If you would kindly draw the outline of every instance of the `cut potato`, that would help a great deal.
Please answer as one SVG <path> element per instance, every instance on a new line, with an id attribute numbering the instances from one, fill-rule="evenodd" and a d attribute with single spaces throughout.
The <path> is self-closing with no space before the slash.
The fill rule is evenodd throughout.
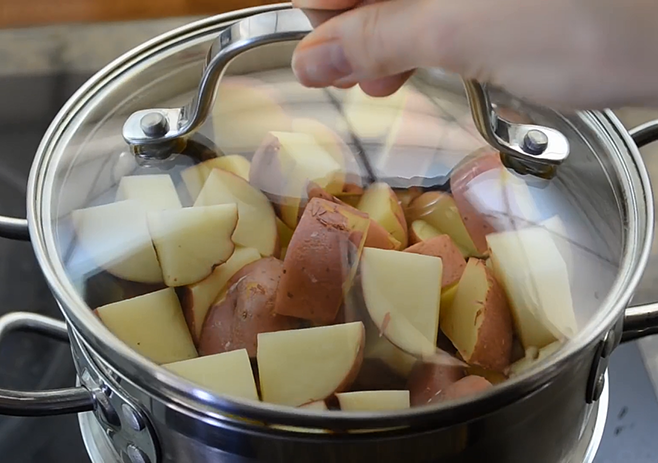
<path id="1" fill-rule="evenodd" d="M 278 236 L 280 249 L 280 258 L 284 260 L 287 249 L 292 238 L 293 232 L 290 228 L 277 217 L 276 219 Z"/>
<path id="2" fill-rule="evenodd" d="M 440 393 L 449 386 L 463 378 L 465 376 L 463 368 L 432 364 L 428 363 L 418 362 L 414 367 L 409 377 L 407 386 L 410 393 L 411 406 L 421 406 L 430 403 Z"/>
<path id="3" fill-rule="evenodd" d="M 458 365 L 462 363 L 436 347 L 438 331 L 440 283 L 441 275 L 441 260 L 435 257 L 371 248 L 365 248 L 361 263 L 361 277 L 364 300 L 370 317 L 381 333 L 393 344 L 408 354 L 432 363 Z"/>
<path id="4" fill-rule="evenodd" d="M 437 343 L 440 302 L 440 288 L 443 268 L 441 259 L 430 256 L 369 248 L 363 251 L 361 273 L 364 298 L 369 312 L 374 322 L 386 336 L 391 324 L 385 329 L 381 329 L 384 316 L 373 316 L 372 306 L 376 312 L 389 309 L 398 315 L 406 318 L 412 326 L 421 332 L 423 336 L 433 344 Z M 388 338 L 395 344 L 396 340 Z M 378 323 L 379 318 L 383 319 Z"/>
<path id="5" fill-rule="evenodd" d="M 257 348 L 257 335 L 260 333 L 294 329 L 300 327 L 300 320 L 294 318 L 273 314 L 274 303 L 283 267 L 281 261 L 271 257 L 258 260 L 249 264 L 233 276 L 229 282 L 229 288 L 225 298 L 218 302 L 211 308 L 203 325 L 198 347 L 200 355 L 209 355 L 239 349 L 246 348 L 250 357 L 255 357 Z"/>
<path id="6" fill-rule="evenodd" d="M 422 220 L 438 230 L 440 232 L 449 235 L 460 249 L 465 253 L 465 257 L 474 256 L 478 257 L 483 255 L 476 247 L 463 222 L 454 200 L 449 194 L 440 192 L 426 192 L 412 202 L 407 212 L 408 216 L 411 221 Z"/>
<path id="7" fill-rule="evenodd" d="M 241 246 L 257 249 L 263 257 L 274 255 L 278 249 L 278 235 L 276 225 L 276 217 L 272 206 L 264 194 L 250 185 L 247 181 L 229 172 L 218 169 L 214 169 L 209 175 L 204 186 L 195 202 L 194 207 L 218 205 L 223 204 L 236 204 L 238 211 L 238 222 L 232 237 L 233 242 Z"/>
<path id="8" fill-rule="evenodd" d="M 300 405 L 298 408 L 306 409 L 311 410 L 315 410 L 324 411 L 328 410 L 328 408 L 325 402 L 326 401 L 315 401 L 306 404 Z"/>
<path id="9" fill-rule="evenodd" d="M 292 132 L 305 133 L 314 137 L 318 144 L 324 148 L 334 159 L 341 166 L 342 172 L 342 178 L 338 177 L 344 184 L 347 181 L 351 182 L 354 187 L 358 187 L 361 183 L 360 169 L 350 149 L 340 136 L 330 128 L 314 119 L 302 118 L 292 119 Z"/>
<path id="10" fill-rule="evenodd" d="M 336 394 L 341 410 L 346 411 L 387 411 L 400 410 L 410 408 L 410 396 L 409 391 L 403 390 L 383 390 L 379 391 L 363 391 L 343 393 Z"/>
<path id="11" fill-rule="evenodd" d="M 362 216 L 370 221 L 370 224 L 364 246 L 385 249 L 392 249 L 399 250 L 402 244 L 392 236 L 387 230 L 374 220 L 367 214 L 344 202 L 340 199 L 327 193 L 327 192 L 315 184 L 311 184 L 308 189 L 308 196 L 309 200 L 317 197 L 340 205 L 344 209 L 349 211 L 353 214 Z"/>
<path id="12" fill-rule="evenodd" d="M 142 283 L 161 283 L 163 279 L 162 271 L 152 241 L 147 224 L 146 208 L 134 199 L 72 211 L 72 221 L 80 247 L 98 267 L 105 269 L 111 274 L 122 279 Z"/>
<path id="13" fill-rule="evenodd" d="M 448 235 L 441 235 L 418 243 L 406 249 L 405 252 L 414 253 L 437 257 L 441 259 L 443 264 L 442 279 L 442 288 L 447 288 L 457 283 L 461 277 L 466 265 L 466 261 L 459 250 Z"/>
<path id="14" fill-rule="evenodd" d="M 458 209 L 466 227 L 481 254 L 487 251 L 486 235 L 498 231 L 514 230 L 536 225 L 541 219 L 541 215 L 526 182 L 514 173 L 506 169 L 501 162 L 499 153 L 489 148 L 483 148 L 471 160 L 455 171 L 451 179 L 452 192 Z"/>
<path id="15" fill-rule="evenodd" d="M 441 295 L 441 300 L 440 304 L 441 308 L 440 315 L 440 327 L 444 322 L 445 314 L 449 312 L 452 305 L 454 301 L 454 298 L 457 292 L 458 282 L 448 287 L 442 288 Z"/>
<path id="16" fill-rule="evenodd" d="M 365 337 L 364 325 L 360 322 L 259 334 L 257 356 L 262 396 L 263 401 L 283 405 L 297 406 L 324 399 L 349 388 L 356 377 L 362 362 Z"/>
<path id="17" fill-rule="evenodd" d="M 108 329 L 116 336 L 137 352 L 158 364 L 169 363 L 196 358 L 198 355 L 188 329 L 175 291 L 171 287 L 162 290 L 100 307 L 95 312 Z"/>
<path id="18" fill-rule="evenodd" d="M 121 178 L 117 191 L 116 197 L 116 201 L 131 200 L 135 200 L 139 202 L 149 211 L 155 211 L 167 209 L 178 209 L 182 207 L 175 187 L 171 177 L 167 174 L 162 174 L 158 175 L 148 175 L 126 176 Z"/>
<path id="19" fill-rule="evenodd" d="M 541 227 L 532 227 L 516 231 L 509 231 L 488 235 L 487 240 L 491 251 L 491 259 L 496 276 L 505 289 L 513 314 L 518 335 L 525 349 L 532 346 L 541 348 L 557 340 L 572 338 L 577 333 L 577 324 L 574 312 L 569 279 L 566 264 L 552 238 L 550 232 Z"/>
<path id="20" fill-rule="evenodd" d="M 448 386 L 440 393 L 436 396 L 436 401 L 443 401 L 456 400 L 476 395 L 489 389 L 494 386 L 484 378 L 472 375 L 471 376 L 467 376 Z M 434 402 L 435 400 L 431 400 L 430 403 Z"/>
<path id="21" fill-rule="evenodd" d="M 327 324 L 335 320 L 345 293 L 350 289 L 355 274 L 370 222 L 361 214 L 354 214 L 347 207 L 314 197 L 309 203 L 293 236 L 287 251 L 281 280 L 275 303 L 275 313 L 304 319 L 319 323 Z"/>
<path id="22" fill-rule="evenodd" d="M 514 377 L 536 366 L 542 361 L 557 351 L 562 346 L 562 342 L 556 341 L 540 349 L 532 347 L 526 349 L 526 356 L 511 365 L 509 369 L 509 376 Z"/>
<path id="23" fill-rule="evenodd" d="M 398 189 L 394 190 L 394 191 L 403 210 L 406 214 L 406 211 L 412 202 L 423 193 L 422 189 L 418 187 L 411 187 L 407 189 Z"/>
<path id="24" fill-rule="evenodd" d="M 214 133 L 212 138 L 220 149 L 224 152 L 244 154 L 253 153 L 271 130 L 290 131 L 291 120 L 278 102 L 278 95 L 276 89 L 256 79 L 241 77 L 231 76 L 223 79 L 217 91 L 212 113 L 212 120 Z"/>
<path id="25" fill-rule="evenodd" d="M 444 313 L 442 330 L 458 350 L 461 356 L 467 363 L 498 372 L 504 371 L 510 365 L 513 339 L 513 323 L 509 307 L 503 290 L 483 261 L 471 257 L 468 262 L 458 286 L 452 305 Z"/>
<path id="26" fill-rule="evenodd" d="M 230 258 L 223 264 L 215 268 L 208 277 L 194 284 L 177 288 L 177 293 L 189 327 L 195 341 L 198 342 L 203 324 L 210 307 L 224 289 L 227 283 L 232 276 L 246 265 L 261 258 L 260 254 L 256 249 L 236 247 Z"/>
<path id="27" fill-rule="evenodd" d="M 165 368 L 190 381 L 214 393 L 231 397 L 260 401 L 258 395 L 249 357 L 245 349 L 234 350 L 234 351 L 166 364 Z"/>
<path id="28" fill-rule="evenodd" d="M 165 284 L 171 287 L 182 286 L 199 282 L 212 273 L 213 269 L 227 261 L 234 252 L 234 244 L 231 238 L 238 220 L 238 211 L 235 203 L 222 205 L 176 209 L 148 213 L 148 225 L 162 270 Z"/>
<path id="29" fill-rule="evenodd" d="M 189 167 L 182 171 L 181 176 L 183 181 L 192 200 L 195 201 L 204 185 L 210 173 L 214 169 L 221 169 L 232 173 L 248 181 L 250 168 L 251 164 L 249 160 L 239 155 L 222 156 L 208 160 L 196 165 Z"/>
<path id="30" fill-rule="evenodd" d="M 409 243 L 413 245 L 432 238 L 443 235 L 444 234 L 423 220 L 414 220 L 409 228 Z"/>
<path id="31" fill-rule="evenodd" d="M 470 366 L 466 370 L 466 374 L 469 375 L 479 376 L 482 377 L 491 383 L 492 385 L 499 384 L 507 380 L 508 378 L 505 373 L 488 370 L 478 366 Z"/>
<path id="32" fill-rule="evenodd" d="M 486 255 L 487 251 L 486 235 L 496 230 L 485 215 L 486 210 L 482 210 L 482 205 L 473 199 L 469 193 L 471 189 L 478 185 L 476 177 L 493 170 L 493 176 L 500 178 L 501 172 L 505 170 L 498 152 L 489 147 L 484 147 L 474 153 L 452 172 L 450 183 L 453 197 L 463 223 L 480 255 Z M 484 195 L 495 193 L 485 190 Z"/>
<path id="33" fill-rule="evenodd" d="M 385 183 L 373 183 L 365 192 L 361 198 L 357 207 L 361 211 L 366 213 L 379 224 L 398 241 L 401 243 L 402 248 L 406 248 L 408 241 L 408 234 L 406 220 L 402 208 L 398 202 L 397 197 L 391 188 Z"/>
<path id="34" fill-rule="evenodd" d="M 386 337 L 382 336 L 377 328 L 371 323 L 366 323 L 366 344 L 364 354 L 365 360 L 380 360 L 396 374 L 404 378 L 408 376 L 412 370 L 416 362 L 416 358 L 403 351 L 390 342 Z"/>
<path id="35" fill-rule="evenodd" d="M 296 227 L 301 213 L 306 204 L 308 184 L 313 183 L 324 189 L 330 194 L 340 193 L 343 187 L 344 172 L 341 166 L 311 135 L 301 133 L 279 132 L 271 132 L 254 155 L 250 177 L 250 182 L 266 194 L 275 203 L 282 221 L 292 229 Z"/>

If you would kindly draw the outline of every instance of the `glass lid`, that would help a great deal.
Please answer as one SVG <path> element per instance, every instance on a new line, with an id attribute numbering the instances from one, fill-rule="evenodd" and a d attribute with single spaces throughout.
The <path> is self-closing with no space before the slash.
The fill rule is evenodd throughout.
<path id="1" fill-rule="evenodd" d="M 497 137 L 513 136 L 518 124 L 534 124 L 565 136 L 569 153 L 561 162 L 536 162 L 500 152 L 481 136 L 461 80 L 436 70 L 421 70 L 398 92 L 387 98 L 371 98 L 357 87 L 345 90 L 303 88 L 295 79 L 289 64 L 295 41 L 266 44 L 241 53 L 213 77 L 218 84 L 205 118 L 186 137 L 166 138 L 192 118 L 192 111 L 204 104 L 198 90 L 214 35 L 171 46 L 160 56 L 149 56 L 121 71 L 72 118 L 56 156 L 50 212 L 59 255 L 69 279 L 104 325 L 120 340 L 147 359 L 212 393 L 294 407 L 354 411 L 389 411 L 474 396 L 510 379 L 535 372 L 591 321 L 618 277 L 626 231 L 616 163 L 607 158 L 605 143 L 585 117 L 568 119 L 546 109 L 529 106 L 503 93 L 488 91 L 489 101 L 498 116 Z M 154 144 L 127 143 L 136 122 L 144 134 L 162 140 Z M 541 152 L 547 143 L 542 132 L 525 134 L 526 148 Z M 181 120 L 172 129 L 172 113 Z"/>

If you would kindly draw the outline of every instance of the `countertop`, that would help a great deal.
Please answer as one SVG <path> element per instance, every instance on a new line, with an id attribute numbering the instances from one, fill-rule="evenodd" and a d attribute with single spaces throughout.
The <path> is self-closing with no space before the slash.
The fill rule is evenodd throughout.
<path id="1" fill-rule="evenodd" d="M 167 20 L 79 26 L 74 27 L 52 26 L 35 29 L 0 30 L 0 124 L 0 167 L 8 165 L 20 174 L 13 177 L 19 187 L 26 177 L 32 155 L 49 121 L 69 96 L 92 73 L 134 45 L 195 18 L 176 18 Z M 654 463 L 658 458 L 658 440 L 655 433 L 658 428 L 658 402 L 652 382 L 658 390 L 658 336 L 621 346 L 612 358 L 610 369 L 610 406 L 606 431 L 595 463 Z M 75 417 L 23 420 L 28 436 L 43 435 L 43 443 L 37 446 L 30 440 L 15 443 L 10 453 L 1 453 L 13 463 L 29 463 L 57 461 L 81 461 L 85 458 Z M 636 295 L 636 302 L 658 301 L 658 242 L 653 249 L 651 260 Z M 658 116 L 658 111 L 638 110 L 623 110 L 618 113 L 628 128 Z M 0 311 L 30 310 L 5 282 L 0 282 L 0 294 L 8 298 Z M 641 150 L 651 176 L 658 183 L 658 143 Z M 6 195 L 0 203 L 0 213 L 22 215 L 21 193 L 15 193 L 9 206 Z M 12 246 L 4 242 L 2 250 L 20 249 L 23 254 L 21 261 L 31 265 L 31 272 L 38 271 L 28 244 Z M 70 359 L 66 358 L 61 368 L 73 375 Z M 54 301 L 46 312 L 53 312 Z M 3 437 L 0 425 L 0 450 Z M 39 281 L 40 288 L 45 288 L 43 281 Z M 72 376 L 64 382 L 73 383 Z"/>

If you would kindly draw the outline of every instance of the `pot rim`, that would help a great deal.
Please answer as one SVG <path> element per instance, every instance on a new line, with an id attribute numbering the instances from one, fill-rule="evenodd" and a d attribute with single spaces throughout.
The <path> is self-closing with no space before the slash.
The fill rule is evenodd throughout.
<path id="1" fill-rule="evenodd" d="M 50 195 L 48 179 L 53 156 L 67 127 L 92 98 L 116 78 L 148 58 L 163 52 L 168 46 L 177 45 L 216 33 L 227 24 L 254 14 L 288 8 L 290 4 L 283 3 L 245 9 L 196 21 L 161 35 L 131 50 L 108 65 L 87 81 L 63 107 L 50 125 L 37 151 L 29 177 L 27 203 L 29 228 L 35 253 L 47 280 L 73 330 L 91 353 L 119 375 L 146 393 L 165 402 L 173 402 L 186 411 L 204 420 L 218 420 L 244 426 L 244 419 L 277 424 L 323 429 L 366 428 L 375 430 L 382 427 L 451 424 L 463 422 L 491 413 L 536 391 L 549 382 L 575 357 L 602 338 L 603 333 L 618 322 L 640 279 L 649 257 L 653 233 L 653 200 L 649 178 L 638 149 L 621 123 L 610 110 L 580 112 L 601 127 L 601 135 L 619 137 L 609 142 L 618 147 L 625 144 L 627 162 L 620 161 L 620 181 L 625 193 L 618 201 L 624 201 L 629 213 L 622 259 L 618 275 L 612 288 L 595 315 L 577 337 L 571 340 L 548 362 L 540 368 L 512 378 L 474 399 L 464 399 L 446 404 L 436 404 L 383 414 L 345 412 L 337 411 L 327 415 L 322 412 L 228 398 L 209 393 L 139 355 L 114 336 L 90 310 L 68 279 L 58 256 L 51 223 L 46 220 L 44 196 Z M 642 218 L 646 223 L 640 227 Z"/>

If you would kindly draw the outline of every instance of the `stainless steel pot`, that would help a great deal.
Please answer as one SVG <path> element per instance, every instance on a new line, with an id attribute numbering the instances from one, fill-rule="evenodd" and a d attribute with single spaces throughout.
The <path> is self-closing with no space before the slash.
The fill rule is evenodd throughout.
<path id="1" fill-rule="evenodd" d="M 475 82 L 464 83 L 475 125 L 487 142 L 504 153 L 509 164 L 534 176 L 558 176 L 579 203 L 593 212 L 587 216 L 590 226 L 610 248 L 616 272 L 581 331 L 540 369 L 514 378 L 475 399 L 386 414 L 322 413 L 247 402 L 212 395 L 145 359 L 114 337 L 89 309 L 77 284 L 62 264 L 68 236 L 59 219 L 85 201 L 98 185 L 115 181 L 123 161 L 134 162 L 133 154 L 126 151 L 112 168 L 103 164 L 110 150 L 124 150 L 128 141 L 137 157 L 152 163 L 177 141 L 183 140 L 200 127 L 211 109 L 215 86 L 230 61 L 235 73 L 276 68 L 289 63 L 293 42 L 308 33 L 312 25 L 306 14 L 283 5 L 241 11 L 196 22 L 154 39 L 113 62 L 83 86 L 58 115 L 45 136 L 37 154 L 30 177 L 27 220 L 3 218 L 0 225 L 4 238 L 31 239 L 43 270 L 67 320 L 67 328 L 49 319 L 19 312 L 0 319 L 0 336 L 13 329 L 33 330 L 65 341 L 67 330 L 81 386 L 73 389 L 38 392 L 0 391 L 0 414 L 38 416 L 92 411 L 114 449 L 130 462 L 294 462 L 400 462 L 521 462 L 552 463 L 569 461 L 583 432 L 590 404 L 600 399 L 608 360 L 618 343 L 658 333 L 658 305 L 627 308 L 647 260 L 652 239 L 654 217 L 651 187 L 637 147 L 658 140 L 658 121 L 628 132 L 610 111 L 563 115 L 541 108 L 532 108 L 535 124 L 515 124 L 498 117 L 488 97 L 494 95 Z M 185 109 L 164 109 L 152 125 L 142 125 L 143 108 L 154 107 L 174 93 L 185 95 L 171 103 Z M 320 434 L 277 428 L 273 425 L 361 432 Z M 431 86 L 450 78 L 419 70 L 419 80 Z M 85 164 L 75 160 L 85 152 Z M 192 103 L 184 107 L 192 90 Z"/>

